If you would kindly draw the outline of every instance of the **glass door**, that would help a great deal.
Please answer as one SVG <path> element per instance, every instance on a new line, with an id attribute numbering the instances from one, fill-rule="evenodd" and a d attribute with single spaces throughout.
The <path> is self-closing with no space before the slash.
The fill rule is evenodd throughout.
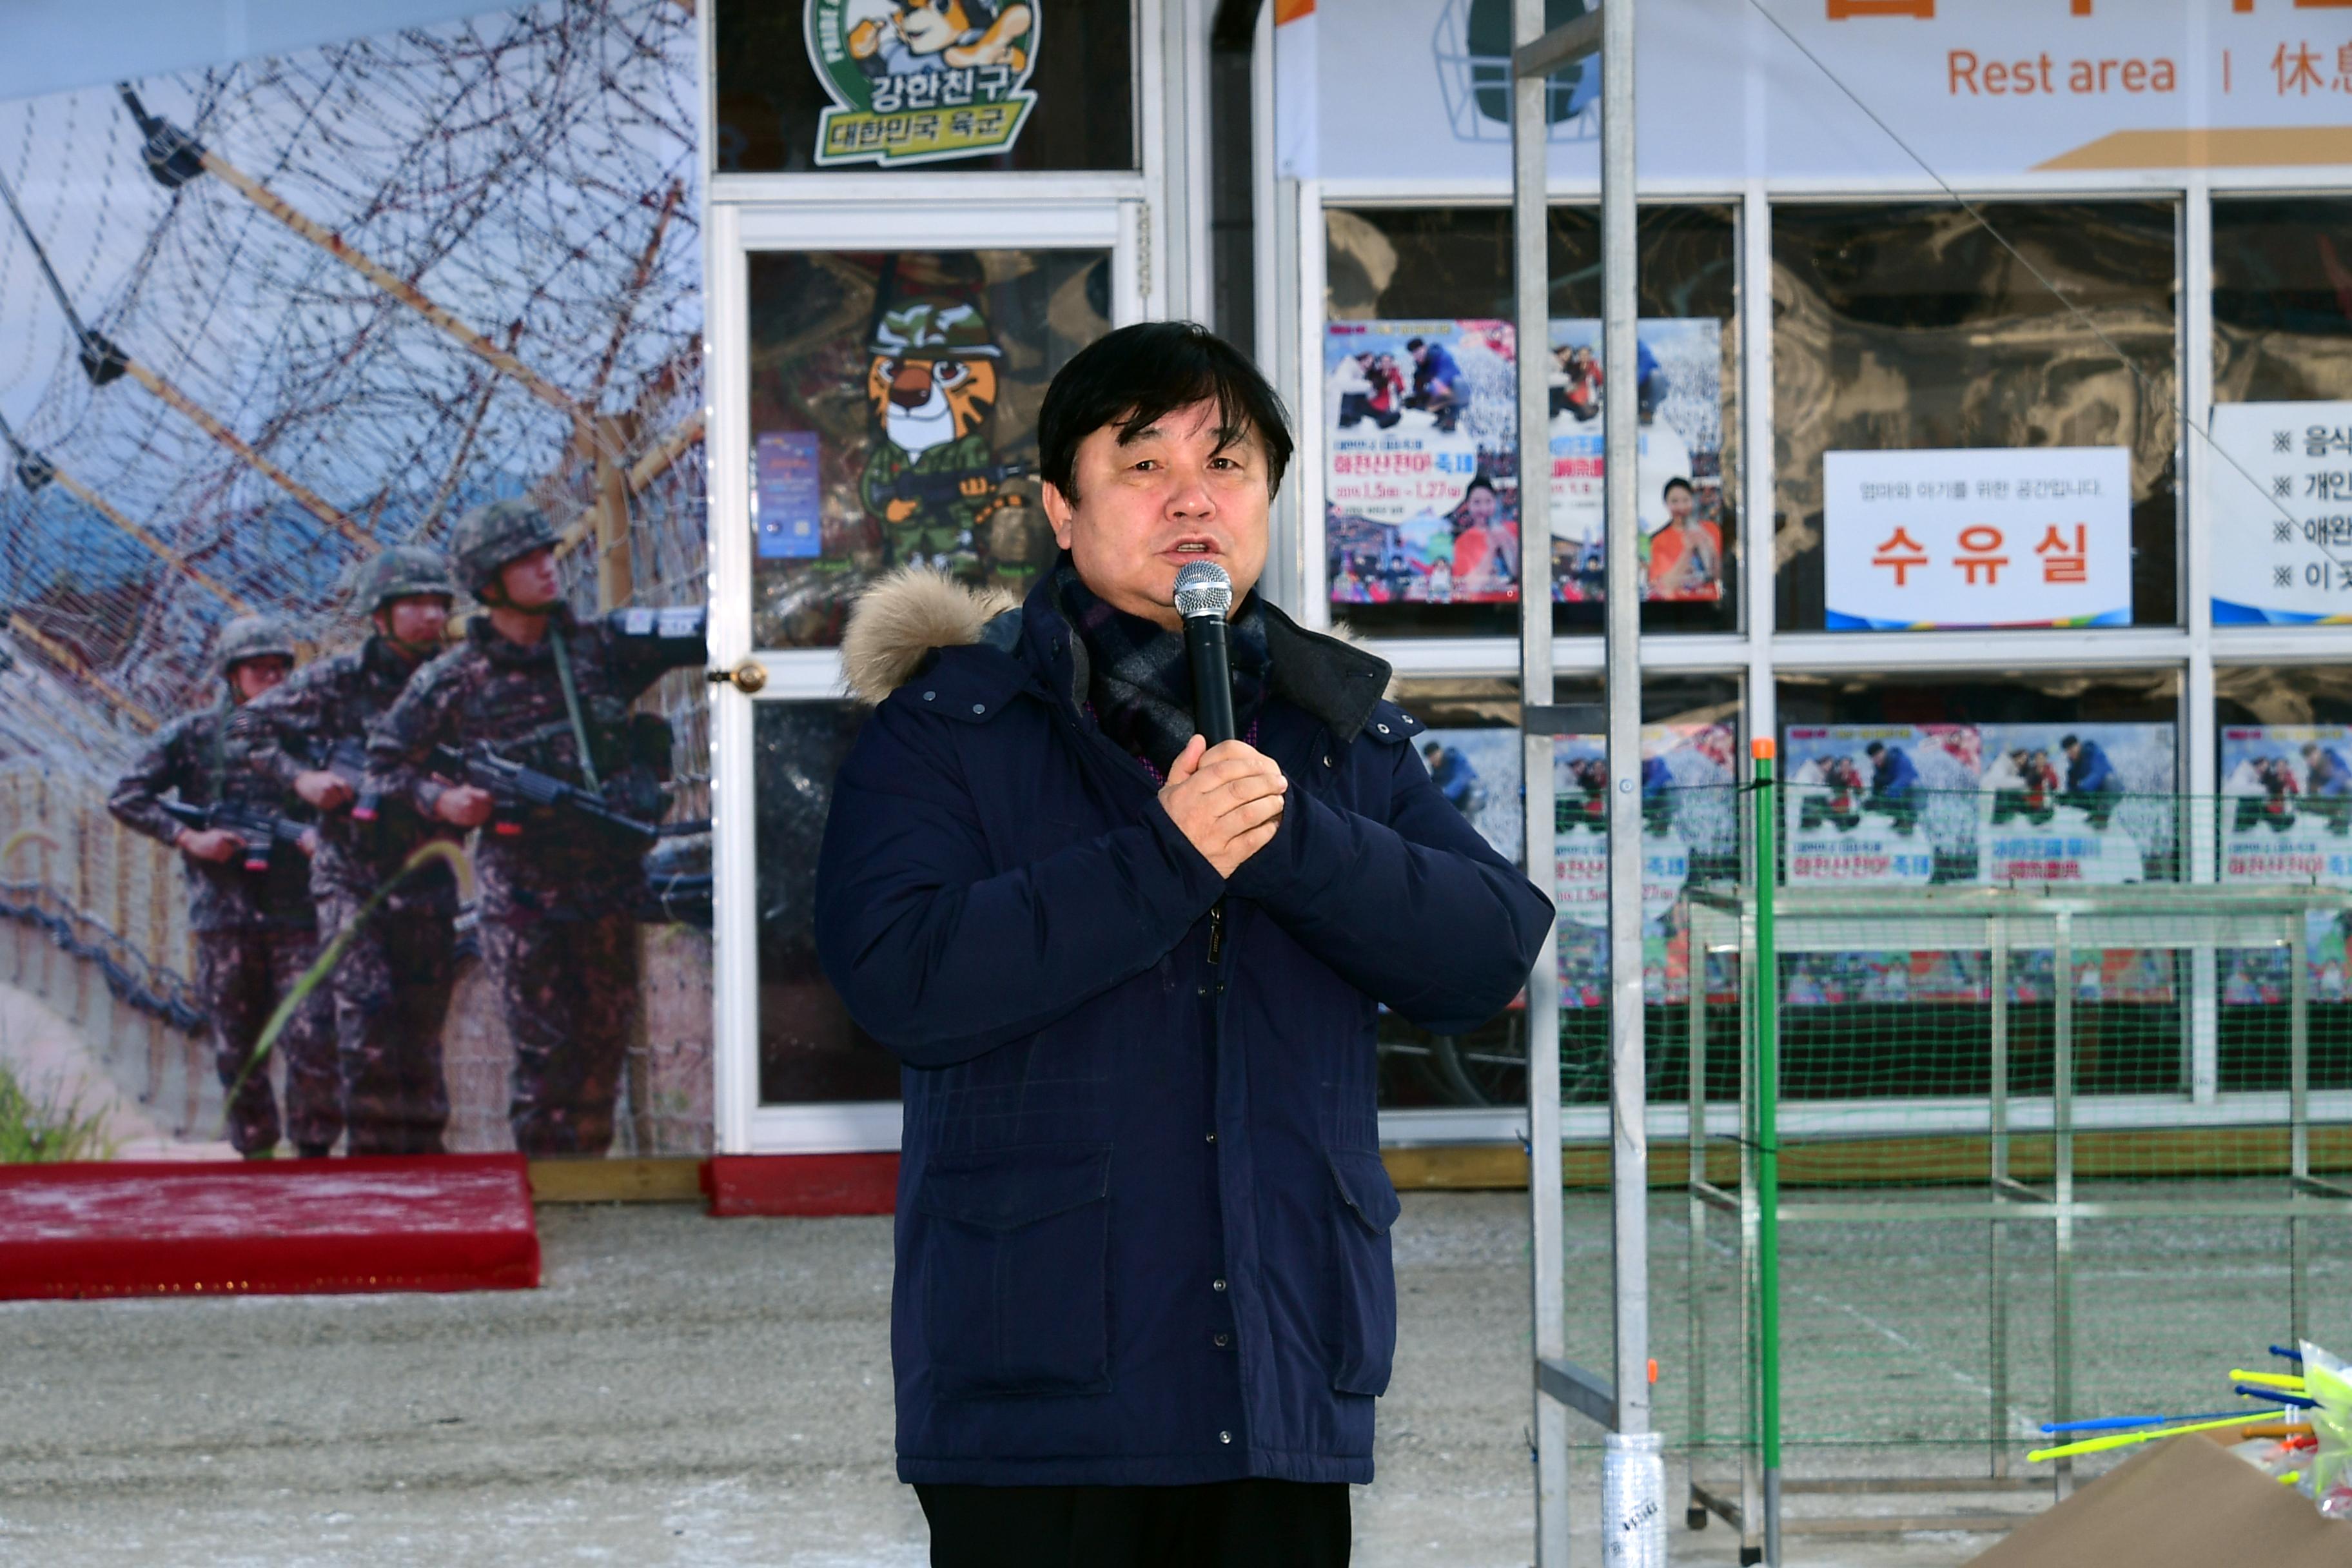
<path id="1" fill-rule="evenodd" d="M 712 346 L 713 710 L 719 1147 L 724 1152 L 828 1152 L 896 1148 L 900 1126 L 896 1059 L 855 1025 L 818 968 L 811 923 L 815 864 L 835 776 L 866 715 L 844 689 L 837 644 L 856 595 L 887 572 L 915 564 L 1022 595 L 1055 556 L 1035 478 L 1035 417 L 1050 376 L 1083 345 L 1137 315 L 1138 202 L 1101 199 L 1029 203 L 915 201 L 867 208 L 718 207 L 713 213 Z"/>

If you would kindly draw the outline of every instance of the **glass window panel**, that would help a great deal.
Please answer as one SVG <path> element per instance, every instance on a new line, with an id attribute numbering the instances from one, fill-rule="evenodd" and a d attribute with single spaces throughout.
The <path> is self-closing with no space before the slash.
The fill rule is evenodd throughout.
<path id="1" fill-rule="evenodd" d="M 949 5 L 910 0 L 889 5 L 843 5 L 845 44 L 866 13 L 893 13 L 906 20 L 903 29 L 883 16 L 848 48 L 841 89 L 829 89 L 812 59 L 808 12 L 835 9 L 823 0 L 786 5 L 771 0 L 719 0 L 715 13 L 716 168 L 720 174 L 820 172 L 820 129 L 828 110 L 851 110 L 826 143 L 838 158 L 864 129 L 863 146 L 908 145 L 911 137 L 928 140 L 929 156 L 896 164 L 865 156 L 833 167 L 870 174 L 880 168 L 908 165 L 928 172 L 1133 170 L 1137 165 L 1134 124 L 1134 34 L 1131 7 L 1117 0 Z M 982 100 L 961 112 L 986 115 L 998 99 L 1016 110 L 1024 94 L 1031 98 L 1008 144 L 985 121 L 958 126 L 957 98 Z M 971 27 L 958 29 L 952 46 L 938 18 L 952 24 L 960 11 Z M 1014 57 L 1025 31 L 1034 59 Z M 939 124 L 921 122 L 937 97 Z M 968 79 L 949 60 L 972 62 Z"/>
<path id="2" fill-rule="evenodd" d="M 2212 216 L 2215 397 L 2221 402 L 2352 400 L 2352 198 L 2300 196 L 2214 200 Z"/>
<path id="3" fill-rule="evenodd" d="M 1488 207 L 1326 209 L 1327 321 L 1354 329 L 1327 334 L 1323 417 L 1333 447 L 1325 527 L 1336 616 L 1368 635 L 1514 635 L 1517 626 L 1516 395 L 1512 358 L 1495 329 L 1513 312 L 1508 211 Z M 1642 620 L 1649 630 L 1732 630 L 1738 625 L 1737 477 L 1738 422 L 1736 227 L 1730 208 L 1656 205 L 1640 216 L 1642 363 L 1634 375 L 1643 406 L 1643 563 L 1652 588 Z M 1596 345 L 1601 300 L 1599 219 L 1593 208 L 1555 207 L 1550 216 L 1554 375 L 1554 562 L 1557 629 L 1591 631 L 1600 627 L 1599 524 L 1601 373 L 1579 349 Z M 1407 352 L 1413 338 L 1425 339 L 1456 363 L 1465 390 L 1450 406 L 1443 363 Z M 1401 459 L 1437 472 L 1427 492 L 1404 496 L 1389 482 Z M 1352 487 L 1338 470 L 1341 463 L 1373 464 Z"/>
<path id="4" fill-rule="evenodd" d="M 1647 978 L 1653 1015 L 1650 1073 L 1654 1092 L 1686 1078 L 1684 1023 L 1670 1005 L 1688 994 L 1688 949 L 1671 889 L 1689 880 L 1737 876 L 1739 854 L 1734 781 L 1742 724 L 1739 681 L 1729 676 L 1686 676 L 1645 680 L 1643 812 L 1658 907 L 1652 911 Z M 1605 949 L 1592 894 L 1605 888 L 1605 824 L 1593 803 L 1606 798 L 1604 695 L 1596 680 L 1559 681 L 1555 697 L 1584 732 L 1556 742 L 1555 784 L 1559 855 L 1555 873 L 1563 909 L 1560 946 L 1564 1090 L 1570 1103 L 1603 1102 L 1607 1056 Z M 1523 750 L 1515 679 L 1408 681 L 1401 700 L 1430 727 L 1422 751 L 1438 787 L 1489 842 L 1517 863 L 1524 858 Z M 1500 1106 L 1524 1103 L 1527 1020 L 1524 1001 L 1460 1036 L 1436 1036 L 1385 1011 L 1380 1024 L 1381 1102 L 1384 1109 Z M 1718 963 L 1710 972 L 1709 984 L 1731 984 Z"/>
<path id="5" fill-rule="evenodd" d="M 1078 349 L 1109 330 L 1110 268 L 1107 251 L 1055 249 L 877 253 L 756 251 L 747 258 L 751 331 L 754 641 L 766 648 L 836 645 L 850 601 L 879 572 L 918 559 L 1021 595 L 1055 553 L 1034 476 L 1036 414 L 1052 374 Z"/>
<path id="6" fill-rule="evenodd" d="M 900 1095 L 897 1060 L 854 1023 L 818 965 L 812 928 L 815 869 L 835 777 L 863 723 L 866 709 L 849 702 L 762 702 L 754 706 L 755 847 L 757 859 L 760 1101 L 764 1104 L 893 1100 Z"/>
<path id="7" fill-rule="evenodd" d="M 1778 626 L 1784 631 L 1824 628 L 1824 454 L 1835 451 L 2121 446 L 2130 448 L 2131 623 L 2177 625 L 2175 206 L 2163 201 L 1981 205 L 2006 246 L 1967 212 L 1948 205 L 1779 205 L 1773 214 Z"/>

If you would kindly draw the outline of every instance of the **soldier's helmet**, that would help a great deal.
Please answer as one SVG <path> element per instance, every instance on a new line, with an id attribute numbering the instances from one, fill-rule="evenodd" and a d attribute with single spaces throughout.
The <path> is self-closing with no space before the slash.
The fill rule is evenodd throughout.
<path id="1" fill-rule="evenodd" d="M 915 301 L 885 310 L 876 322 L 870 352 L 878 354 L 931 359 L 1002 357 L 983 314 L 971 303 Z"/>
<path id="2" fill-rule="evenodd" d="M 220 635 L 215 652 L 217 670 L 225 677 L 236 664 L 252 658 L 276 657 L 293 661 L 297 656 L 295 643 L 289 627 L 276 616 L 259 615 L 238 617 L 226 624 Z"/>
<path id="3" fill-rule="evenodd" d="M 372 614 L 390 602 L 405 596 L 429 595 L 455 598 L 460 590 L 451 574 L 446 556 L 436 551 L 419 546 L 392 546 L 361 564 L 352 579 L 350 604 L 352 610 L 361 615 Z"/>
<path id="4" fill-rule="evenodd" d="M 464 514 L 453 531 L 451 553 L 467 587 L 479 598 L 505 565 L 537 549 L 558 543 L 558 533 L 540 508 L 526 500 L 516 498 L 486 504 Z"/>

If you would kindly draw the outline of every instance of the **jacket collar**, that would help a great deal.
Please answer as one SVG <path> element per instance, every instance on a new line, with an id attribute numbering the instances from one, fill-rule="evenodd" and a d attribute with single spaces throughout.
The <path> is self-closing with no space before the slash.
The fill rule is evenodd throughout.
<path id="1" fill-rule="evenodd" d="M 1339 744 L 1349 743 L 1362 731 L 1383 695 L 1391 671 L 1386 661 L 1335 637 L 1302 627 L 1271 603 L 1263 602 L 1271 666 L 1270 691 L 1322 723 Z M 1001 615 L 982 627 L 978 643 L 1009 653 L 1029 671 L 1048 699 L 1076 713 L 1084 710 L 1089 678 L 1085 647 L 1062 614 L 1046 579 L 1042 577 L 1020 609 Z"/>

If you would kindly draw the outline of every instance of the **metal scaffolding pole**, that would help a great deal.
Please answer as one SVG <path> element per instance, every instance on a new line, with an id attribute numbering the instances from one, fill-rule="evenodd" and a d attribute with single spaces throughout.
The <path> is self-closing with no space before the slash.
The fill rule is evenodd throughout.
<path id="1" fill-rule="evenodd" d="M 1546 879 L 1556 861 L 1553 740 L 1558 725 L 1540 721 L 1554 699 L 1549 550 L 1549 444 L 1539 437 L 1549 420 L 1545 344 L 1549 329 L 1547 74 L 1543 68 L 1519 69 L 1516 58 L 1513 89 L 1514 202 L 1513 226 L 1519 447 L 1521 701 L 1526 855 L 1529 876 Z M 1532 1247 L 1537 1568 L 1566 1568 L 1569 1559 L 1568 1394 L 1579 1391 L 1605 1405 L 1606 1387 L 1566 1361 L 1558 959 L 1556 929 L 1543 942 L 1527 988 L 1528 1088 Z M 1544 0 L 1514 0 L 1514 39 L 1520 55 L 1543 45 Z"/>
<path id="2" fill-rule="evenodd" d="M 1601 57 L 1604 366 L 1618 366 L 1622 393 L 1604 404 L 1610 880 L 1609 925 L 1614 1359 L 1608 1379 L 1566 1361 L 1556 936 L 1546 942 L 1528 984 L 1528 1120 L 1533 1244 L 1538 1565 L 1553 1568 L 1567 1563 L 1567 1411 L 1572 1407 L 1610 1429 L 1603 1474 L 1603 1548 L 1608 1562 L 1663 1562 L 1663 1471 L 1650 1415 L 1646 1219 L 1647 1163 L 1642 936 L 1641 717 L 1637 500 L 1638 402 L 1625 393 L 1637 355 L 1633 0 L 1615 0 L 1546 34 L 1544 0 L 1514 0 L 1513 209 L 1519 450 L 1521 701 L 1528 872 L 1549 878 L 1555 862 L 1554 739 L 1570 728 L 1555 699 L 1551 591 L 1548 77 L 1598 49 Z"/>

